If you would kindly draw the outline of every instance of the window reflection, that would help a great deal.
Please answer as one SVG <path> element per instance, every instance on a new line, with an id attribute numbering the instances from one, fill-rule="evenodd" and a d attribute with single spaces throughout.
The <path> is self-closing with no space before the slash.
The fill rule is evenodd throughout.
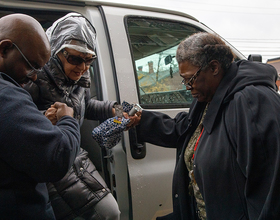
<path id="1" fill-rule="evenodd" d="M 184 39 L 190 35 L 197 32 L 202 31 L 188 24 L 150 18 L 129 17 L 127 20 L 127 27 L 134 59 L 138 83 L 139 91 L 140 103 L 146 107 L 154 108 L 156 105 L 158 109 L 163 103 L 166 107 L 187 107 L 192 101 L 192 96 L 181 83 L 182 79 L 179 74 L 178 64 L 175 57 L 178 44 Z"/>

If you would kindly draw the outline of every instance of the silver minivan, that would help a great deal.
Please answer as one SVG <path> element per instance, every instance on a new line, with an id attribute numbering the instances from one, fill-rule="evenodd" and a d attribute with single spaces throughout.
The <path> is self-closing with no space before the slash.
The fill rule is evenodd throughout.
<path id="1" fill-rule="evenodd" d="M 178 71 L 178 64 L 175 58 L 176 47 L 183 39 L 196 32 L 204 31 L 209 32 L 213 31 L 190 15 L 170 10 L 112 3 L 103 3 L 99 1 L 59 0 L 22 1 L 18 0 L 0 1 L 0 17 L 12 13 L 23 13 L 31 15 L 39 21 L 42 25 L 46 29 L 57 19 L 70 12 L 77 12 L 86 16 L 96 29 L 97 35 L 97 61 L 93 63 L 90 69 L 92 80 L 91 93 L 97 100 L 115 100 L 119 102 L 139 103 L 145 109 L 163 112 L 173 117 L 179 112 L 187 111 L 192 100 L 192 96 L 181 83 L 181 78 Z M 175 150 L 164 148 L 146 143 L 139 143 L 134 129 L 124 132 L 121 142 L 111 150 L 101 149 L 91 137 L 91 130 L 101 122 L 85 121 L 81 129 L 82 135 L 82 147 L 88 151 L 90 157 L 110 187 L 119 205 L 121 212 L 121 220 L 151 220 L 172 212 L 171 188 L 173 171 L 175 164 Z M 235 60 L 246 58 L 234 48 L 232 48 L 235 54 Z"/>

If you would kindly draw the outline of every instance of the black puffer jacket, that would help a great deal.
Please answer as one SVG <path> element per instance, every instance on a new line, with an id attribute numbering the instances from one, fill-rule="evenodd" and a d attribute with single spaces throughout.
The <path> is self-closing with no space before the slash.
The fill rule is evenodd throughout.
<path id="1" fill-rule="evenodd" d="M 100 101 L 91 99 L 90 90 L 90 80 L 89 71 L 85 72 L 78 81 L 74 81 L 68 78 L 64 72 L 60 61 L 56 55 L 64 45 L 68 47 L 72 39 L 84 43 L 85 48 L 95 49 L 96 39 L 95 29 L 86 18 L 76 13 L 70 13 L 65 16 L 57 20 L 46 32 L 50 42 L 52 55 L 49 61 L 38 75 L 36 82 L 26 85 L 25 89 L 29 91 L 35 103 L 41 111 L 46 111 L 54 102 L 58 101 L 66 104 L 74 108 L 74 116 L 78 121 L 81 126 L 84 118 L 95 120 L 103 120 L 113 116 L 112 109 L 115 102 L 107 101 Z M 88 220 L 94 219 L 93 206 L 110 192 L 104 181 L 101 177 L 88 157 L 87 152 L 82 149 L 75 160 L 73 165 L 64 178 L 63 177 L 59 182 L 47 184 L 52 205 L 57 219 L 73 219 L 78 216 Z"/>
<path id="2" fill-rule="evenodd" d="M 39 74 L 35 83 L 29 83 L 25 88 L 30 93 L 39 109 L 43 111 L 49 108 L 54 102 L 59 101 L 65 103 L 69 106 L 73 107 L 74 111 L 74 117 L 82 124 L 84 117 L 88 119 L 106 119 L 113 116 L 112 113 L 112 109 L 115 102 L 107 101 L 101 101 L 90 99 L 90 90 L 89 92 L 90 79 L 86 74 L 77 82 L 70 80 L 64 73 L 61 68 L 59 60 L 55 58 L 51 58 L 49 62 L 45 65 L 43 69 Z M 86 219 L 94 219 L 95 213 L 92 212 L 92 207 L 105 196 L 110 192 L 104 181 L 101 177 L 93 164 L 87 156 L 87 152 L 82 149 L 75 160 L 73 165 L 65 177 L 56 183 L 49 183 L 48 188 L 51 202 L 57 219 L 72 219 L 77 216 L 82 216 Z M 73 195 L 79 195 L 79 199 L 73 197 Z"/>
<path id="3" fill-rule="evenodd" d="M 67 77 L 61 67 L 59 59 L 55 57 L 51 57 L 48 63 L 43 67 L 42 71 L 38 74 L 36 82 L 34 83 L 31 82 L 25 86 L 25 89 L 29 91 L 32 96 L 33 100 L 36 104 L 40 110 L 45 110 L 49 108 L 54 102 L 58 101 L 66 104 L 74 109 L 74 117 L 82 124 L 84 118 L 92 120 L 103 120 L 113 116 L 112 113 L 112 109 L 115 102 L 109 101 L 102 101 L 91 99 L 90 94 L 90 79 L 88 71 L 84 74 L 78 82 L 72 80 Z"/>
<path id="4" fill-rule="evenodd" d="M 87 155 L 87 152 L 81 149 L 80 154 L 76 158 L 74 164 L 68 172 L 60 181 L 52 183 L 48 183 L 47 185 L 51 202 L 56 218 L 60 220 L 71 220 L 78 216 L 84 219 L 91 220 L 96 219 L 96 212 L 93 211 L 92 207 L 98 203 L 101 199 L 107 195 L 110 191 L 101 177 L 93 164 L 89 159 Z"/>

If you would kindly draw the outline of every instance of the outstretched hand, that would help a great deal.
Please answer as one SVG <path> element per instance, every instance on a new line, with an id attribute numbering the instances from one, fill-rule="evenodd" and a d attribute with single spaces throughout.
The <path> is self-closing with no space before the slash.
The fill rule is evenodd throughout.
<path id="1" fill-rule="evenodd" d="M 136 126 L 140 123 L 142 111 L 140 111 L 136 112 L 133 116 L 129 116 L 128 113 L 124 112 L 123 111 L 123 116 L 128 119 L 129 117 L 130 121 L 129 124 L 127 126 L 126 130 L 130 130 L 129 129 Z"/>

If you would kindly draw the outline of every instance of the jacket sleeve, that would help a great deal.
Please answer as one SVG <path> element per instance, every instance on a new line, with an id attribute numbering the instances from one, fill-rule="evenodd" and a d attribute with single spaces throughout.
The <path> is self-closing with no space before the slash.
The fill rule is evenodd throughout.
<path id="1" fill-rule="evenodd" d="M 165 114 L 159 112 L 147 111 L 143 110 L 140 123 L 137 127 L 136 125 L 137 133 L 137 137 L 140 142 L 148 142 L 159 146 L 175 148 L 179 137 L 184 133 L 188 126 L 188 113 L 184 112 L 178 113 L 174 119 Z"/>
<path id="2" fill-rule="evenodd" d="M 87 98 L 86 101 L 86 105 L 85 118 L 91 120 L 104 120 L 113 117 L 112 110 L 113 107 L 116 102 L 114 101 L 100 101 L 92 98 L 87 101 Z"/>
<path id="3" fill-rule="evenodd" d="M 69 116 L 64 116 L 55 126 L 39 111 L 28 93 L 24 89 L 13 86 L 6 86 L 0 90 L 0 98 L 1 102 L 0 111 L 1 116 L 0 119 L 1 130 L 0 134 L 1 146 L 1 153 L 0 158 L 15 170 L 22 172 L 39 182 L 57 181 L 65 175 L 73 163 L 79 149 L 80 141 L 80 137 L 79 126 L 75 119 Z"/>
<path id="4" fill-rule="evenodd" d="M 245 209 L 247 209 L 249 219 L 280 219 L 280 214 L 279 210 L 280 204 L 280 189 L 279 187 L 280 181 L 280 116 L 279 112 L 280 106 L 280 98 L 278 94 L 267 87 L 261 86 L 257 87 L 251 86 L 241 92 L 236 93 L 234 99 L 229 105 L 226 117 L 226 125 L 231 142 L 236 153 L 236 158 L 240 171 L 244 178 L 237 179 L 240 188 L 245 190 L 240 192 L 242 196 L 245 196 Z"/>

